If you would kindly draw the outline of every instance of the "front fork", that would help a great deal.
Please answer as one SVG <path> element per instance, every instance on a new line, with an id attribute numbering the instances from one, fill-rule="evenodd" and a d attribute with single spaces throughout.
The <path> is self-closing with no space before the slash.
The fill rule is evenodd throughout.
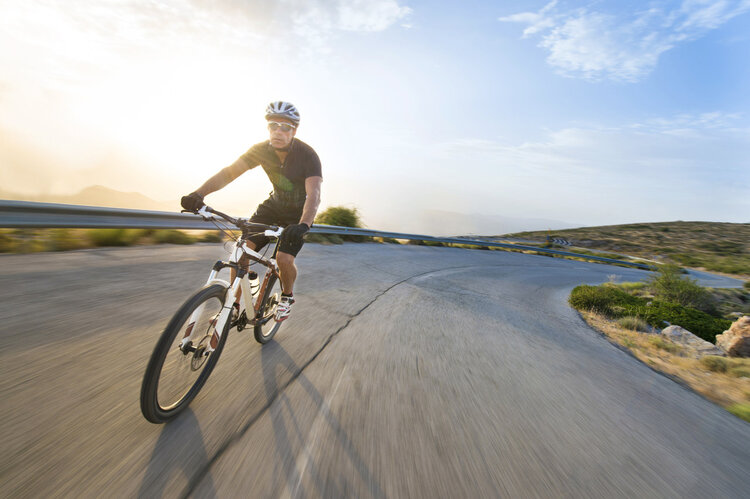
<path id="1" fill-rule="evenodd" d="M 217 347 L 226 323 L 230 316 L 238 289 L 242 289 L 242 299 L 244 306 L 240 305 L 239 315 L 243 310 L 252 311 L 253 318 L 258 314 L 256 308 L 260 306 L 260 300 L 253 301 L 255 296 L 262 296 L 274 270 L 268 269 L 262 283 L 251 283 L 247 276 L 247 271 L 237 268 L 237 273 L 231 285 L 226 281 L 217 277 L 218 272 L 226 266 L 235 266 L 218 261 L 208 276 L 206 285 L 215 284 L 223 285 L 227 290 L 223 306 L 217 317 L 211 320 L 211 325 L 213 332 L 210 342 L 205 348 L 203 355 L 207 356 Z M 191 315 L 179 348 L 184 352 L 191 346 L 195 338 L 199 335 L 194 326 L 203 313 L 205 305 L 201 304 Z M 275 271 L 276 269 L 276 260 L 270 259 Z"/>
<path id="2" fill-rule="evenodd" d="M 218 270 L 215 265 L 209 276 L 205 285 L 218 284 L 222 285 L 228 290 L 225 294 L 225 301 L 219 314 L 211 320 L 210 324 L 213 332 L 211 339 L 204 349 L 203 355 L 206 356 L 215 350 L 221 337 L 221 332 L 230 316 L 234 302 L 234 297 L 238 288 L 243 280 L 247 280 L 243 274 L 242 278 L 237 274 L 230 288 L 229 282 L 217 278 Z M 201 333 L 195 329 L 195 325 L 204 312 L 205 304 L 201 304 L 191 315 L 179 348 L 184 352 L 190 347 Z"/>

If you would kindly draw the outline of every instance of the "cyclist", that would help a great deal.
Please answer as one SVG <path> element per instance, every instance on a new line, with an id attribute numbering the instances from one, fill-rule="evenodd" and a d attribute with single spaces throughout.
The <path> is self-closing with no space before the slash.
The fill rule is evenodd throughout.
<path id="1" fill-rule="evenodd" d="M 321 161 L 312 147 L 295 137 L 300 120 L 298 109 L 289 102 L 275 101 L 267 106 L 265 115 L 270 136 L 269 140 L 254 145 L 231 165 L 221 170 L 195 191 L 181 198 L 182 208 L 195 212 L 204 205 L 203 197 L 224 187 L 246 171 L 261 165 L 273 185 L 273 190 L 268 199 L 259 205 L 249 221 L 271 225 L 286 226 L 279 240 L 277 256 L 282 288 L 282 294 L 274 319 L 280 322 L 288 317 L 294 300 L 293 289 L 297 274 L 295 259 L 303 244 L 303 235 L 309 231 L 319 207 L 322 178 Z M 247 237 L 248 245 L 257 252 L 269 241 L 262 233 Z M 246 267 L 250 260 L 244 254 L 240 264 Z"/>

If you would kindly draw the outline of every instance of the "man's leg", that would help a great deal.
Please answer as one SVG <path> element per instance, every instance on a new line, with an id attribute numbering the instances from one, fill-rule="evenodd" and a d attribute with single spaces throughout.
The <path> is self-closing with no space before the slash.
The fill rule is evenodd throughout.
<path id="1" fill-rule="evenodd" d="M 238 264 L 242 269 L 247 270 L 250 262 L 249 257 L 243 253 L 240 257 Z M 237 272 L 233 267 L 230 272 L 230 286 L 232 282 L 233 284 Z M 242 291 L 241 287 L 239 287 L 235 295 L 235 303 L 239 303 Z M 247 240 L 246 244 L 251 250 L 256 250 L 256 244 L 251 241 Z"/>
<path id="2" fill-rule="evenodd" d="M 296 256 L 301 249 L 304 243 L 302 235 L 297 234 L 291 235 L 286 230 L 281 234 L 278 244 L 276 256 L 276 260 L 279 268 L 280 278 L 282 289 L 282 295 L 276 309 L 275 320 L 278 322 L 285 320 L 290 314 L 291 308 L 295 301 L 293 295 L 294 286 L 298 272 L 295 262 Z M 283 212 L 282 225 L 289 226 L 297 223 L 301 215 L 301 206 L 299 210 L 295 209 L 290 212 Z"/>
<path id="3" fill-rule="evenodd" d="M 293 295 L 293 288 L 297 275 L 297 269 L 295 263 L 295 256 L 291 255 L 291 254 L 279 251 L 277 254 L 277 261 L 280 272 L 280 278 L 282 286 L 282 290 L 285 295 Z"/>
<path id="4" fill-rule="evenodd" d="M 275 318 L 277 322 L 283 321 L 290 315 L 291 307 L 295 302 L 293 295 L 293 288 L 297 273 L 297 269 L 295 265 L 295 255 L 280 251 L 277 254 L 277 261 L 280 273 L 280 279 L 282 287 L 282 294 L 276 309 Z"/>

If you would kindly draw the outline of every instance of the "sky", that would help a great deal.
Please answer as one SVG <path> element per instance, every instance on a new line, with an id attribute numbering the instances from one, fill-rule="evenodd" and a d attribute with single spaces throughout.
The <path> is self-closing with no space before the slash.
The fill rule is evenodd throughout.
<path id="1" fill-rule="evenodd" d="M 24 195 L 71 194 L 94 184 L 177 204 L 179 200 L 267 135 L 262 113 L 270 100 L 288 100 L 300 108 L 301 124 L 297 137 L 314 147 L 323 163 L 322 208 L 339 204 L 357 208 L 369 228 L 431 234 L 496 234 L 524 229 L 681 220 L 750 222 L 750 0 L 557 1 L 287 0 L 264 2 L 257 0 L 77 0 L 73 2 L 0 0 L 0 190 Z M 248 216 L 272 188 L 261 169 L 254 169 L 205 200 L 216 208 Z"/>

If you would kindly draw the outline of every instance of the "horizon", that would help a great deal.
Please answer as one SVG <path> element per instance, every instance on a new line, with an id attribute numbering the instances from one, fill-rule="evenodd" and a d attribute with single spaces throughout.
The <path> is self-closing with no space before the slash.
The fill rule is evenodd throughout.
<path id="1" fill-rule="evenodd" d="M 136 192 L 125 192 L 117 191 L 105 186 L 97 185 L 91 185 L 74 194 L 25 196 L 0 190 L 0 198 L 15 201 L 27 201 L 58 204 L 76 204 L 92 206 L 105 207 L 139 209 L 150 211 L 163 211 L 174 212 L 180 209 L 175 202 L 155 200 Z M 624 224 L 586 225 L 567 224 L 562 221 L 563 226 L 543 226 L 536 223 L 537 228 L 522 229 L 497 233 L 479 232 L 424 234 L 441 237 L 459 236 L 463 237 L 468 236 L 487 237 L 509 235 L 522 232 L 562 231 L 589 228 L 601 228 L 645 224 L 700 223 L 707 223 L 745 225 L 749 225 L 750 221 L 740 222 L 730 222 L 710 220 L 643 220 Z M 116 195 L 124 195 L 114 202 L 110 196 L 106 201 L 99 202 L 101 195 L 109 196 Z M 98 201 L 90 202 L 91 198 L 86 198 L 86 195 L 91 195 L 94 190 Z M 523 219 L 509 221 L 510 223 L 523 224 Z M 469 217 L 472 215 L 458 214 L 451 214 L 464 217 Z M 384 230 L 377 227 L 367 227 L 378 230 Z M 135 201 L 132 197 L 144 198 Z M 543 222 L 542 220 L 532 220 L 532 222 Z M 325 208 L 318 211 L 322 212 Z"/>
<path id="2" fill-rule="evenodd" d="M 466 226 L 464 233 L 501 233 L 490 228 L 521 219 L 583 227 L 686 220 L 743 223 L 750 207 L 750 1 L 648 1 L 634 9 L 601 2 L 528 1 L 498 6 L 476 1 L 459 6 L 425 1 L 319 2 L 314 10 L 302 3 L 269 10 L 250 2 L 164 2 L 101 3 L 88 0 L 65 6 L 34 1 L 0 6 L 0 61 L 5 69 L 0 79 L 0 190 L 30 197 L 72 195 L 93 184 L 174 204 L 257 142 L 267 139 L 262 112 L 269 100 L 285 99 L 297 104 L 302 117 L 298 138 L 315 147 L 323 162 L 323 208 L 336 205 L 356 207 L 370 228 L 430 234 Z M 206 199 L 209 204 L 251 213 L 271 188 L 265 174 L 257 168 Z"/>

